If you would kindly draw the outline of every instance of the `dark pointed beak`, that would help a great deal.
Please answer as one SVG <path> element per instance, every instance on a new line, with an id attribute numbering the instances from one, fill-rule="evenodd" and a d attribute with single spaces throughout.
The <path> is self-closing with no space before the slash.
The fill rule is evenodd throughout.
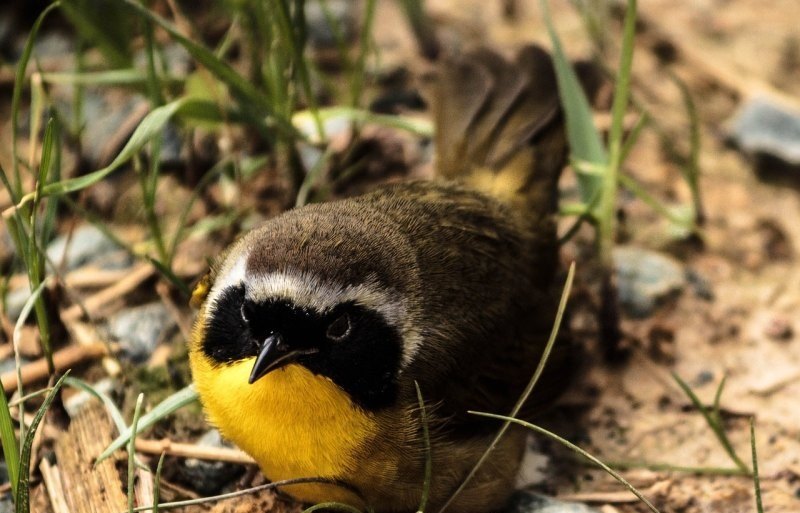
<path id="1" fill-rule="evenodd" d="M 293 350 L 285 343 L 280 333 L 274 333 L 266 338 L 257 357 L 249 378 L 248 383 L 252 384 L 270 372 L 293 362 L 300 356 L 317 351 L 315 350 Z"/>

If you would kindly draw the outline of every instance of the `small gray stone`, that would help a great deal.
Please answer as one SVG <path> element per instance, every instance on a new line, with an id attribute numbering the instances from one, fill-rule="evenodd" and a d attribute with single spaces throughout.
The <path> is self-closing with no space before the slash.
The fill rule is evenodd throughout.
<path id="1" fill-rule="evenodd" d="M 182 165 L 183 161 L 181 153 L 183 144 L 180 133 L 174 124 L 168 123 L 164 128 L 161 137 L 161 146 L 159 156 L 159 162 L 162 166 L 175 167 Z"/>
<path id="2" fill-rule="evenodd" d="M 164 62 L 158 62 L 159 69 L 163 65 L 166 69 L 167 73 L 175 77 L 184 77 L 192 70 L 192 60 L 190 55 L 186 49 L 181 45 L 177 43 L 170 43 L 161 48 L 159 52 L 159 56 Z M 134 54 L 134 66 L 139 69 L 146 69 L 148 65 L 148 58 L 146 49 L 142 48 Z"/>
<path id="3" fill-rule="evenodd" d="M 356 26 L 354 10 L 356 4 L 350 0 L 327 0 L 325 7 L 320 0 L 312 0 L 305 3 L 305 15 L 309 42 L 316 48 L 336 48 L 337 43 L 335 27 L 345 41 L 351 41 L 356 34 Z M 328 13 L 333 23 L 329 22 Z M 326 15 L 325 8 L 329 11 Z"/>
<path id="4" fill-rule="evenodd" d="M 6 312 L 9 318 L 12 322 L 16 322 L 20 315 L 25 304 L 31 295 L 30 287 L 26 284 L 21 287 L 8 292 L 5 299 L 6 303 Z"/>
<path id="5" fill-rule="evenodd" d="M 206 461 L 193 458 L 185 460 L 180 470 L 185 480 L 192 485 L 194 489 L 203 494 L 214 494 L 219 492 L 224 486 L 240 476 L 243 472 L 243 467 L 237 464 L 215 461 Z M 218 430 L 213 429 L 208 431 L 198 439 L 197 444 L 201 446 L 212 447 L 232 447 L 229 443 L 223 440 Z"/>
<path id="6" fill-rule="evenodd" d="M 10 492 L 0 497 L 0 513 L 13 513 L 16 511 L 14 505 Z"/>
<path id="7" fill-rule="evenodd" d="M 658 252 L 630 246 L 620 246 L 614 250 L 613 256 L 616 275 L 619 301 L 626 313 L 634 317 L 645 317 L 649 315 L 667 299 L 679 293 L 686 284 L 685 272 L 681 264 L 674 259 Z"/>
<path id="8" fill-rule="evenodd" d="M 526 490 L 518 490 L 512 497 L 504 513 L 600 513 L 595 509 L 580 503 L 564 502 Z"/>
<path id="9" fill-rule="evenodd" d="M 70 396 L 63 403 L 65 409 L 71 418 L 75 418 L 84 406 L 97 398 L 93 395 L 83 389 L 79 392 Z M 112 378 L 105 378 L 92 385 L 94 389 L 100 393 L 108 395 L 112 392 L 115 387 L 116 383 Z"/>
<path id="10" fill-rule="evenodd" d="M 756 155 L 760 154 L 772 156 L 793 165 L 800 165 L 800 113 L 786 106 L 781 105 L 762 97 L 755 97 L 745 104 L 732 124 L 730 136 L 739 148 L 750 154 Z"/>
<path id="11" fill-rule="evenodd" d="M 10 357 L 0 361 L 0 374 L 4 374 L 11 371 L 16 370 L 16 362 L 14 356 Z M 23 357 L 20 358 L 22 365 L 29 363 L 29 360 Z"/>
<path id="12" fill-rule="evenodd" d="M 75 39 L 59 31 L 43 31 L 43 33 L 36 38 L 34 45 L 34 54 L 40 59 L 44 58 L 59 59 L 64 62 L 65 66 L 71 65 L 72 57 L 75 53 Z"/>
<path id="13" fill-rule="evenodd" d="M 146 112 L 141 106 L 149 104 L 142 96 L 128 94 L 122 95 L 115 92 L 102 92 L 92 88 L 87 88 L 83 104 L 82 118 L 90 121 L 82 132 L 81 143 L 83 154 L 88 160 L 91 167 L 96 169 L 108 164 L 112 158 L 118 154 L 119 147 L 109 147 L 109 142 L 124 143 L 125 139 L 114 141 L 110 140 L 118 135 L 120 128 L 130 126 L 132 131 L 136 125 L 131 123 L 131 117 L 135 111 L 140 112 L 143 117 Z"/>
<path id="14" fill-rule="evenodd" d="M 121 346 L 120 357 L 136 364 L 145 362 L 150 356 L 160 342 L 164 341 L 169 332 L 176 327 L 175 321 L 161 302 L 155 302 L 119 311 L 108 320 L 108 329 L 110 334 L 119 341 Z"/>
<path id="15" fill-rule="evenodd" d="M 76 269 L 119 249 L 116 243 L 98 228 L 93 225 L 87 224 L 75 229 L 72 234 L 66 234 L 58 237 L 49 244 L 47 250 L 48 258 L 57 266 L 67 271 Z"/>

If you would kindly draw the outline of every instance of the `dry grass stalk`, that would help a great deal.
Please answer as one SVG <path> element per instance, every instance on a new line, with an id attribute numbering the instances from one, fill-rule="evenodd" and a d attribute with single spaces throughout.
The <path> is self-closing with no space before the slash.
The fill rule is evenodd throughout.
<path id="1" fill-rule="evenodd" d="M 65 500 L 64 495 L 59 492 L 64 489 L 60 473 L 58 466 L 54 466 L 49 463 L 47 459 L 43 459 L 39 467 L 47 492 L 54 513 L 71 513 Z"/>

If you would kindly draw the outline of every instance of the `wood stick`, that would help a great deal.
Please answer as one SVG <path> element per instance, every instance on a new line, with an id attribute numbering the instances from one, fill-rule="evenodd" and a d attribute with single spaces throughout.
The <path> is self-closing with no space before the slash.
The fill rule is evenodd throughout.
<path id="1" fill-rule="evenodd" d="M 127 510 L 127 499 L 124 490 L 124 485 L 116 463 L 121 460 L 120 452 L 98 464 L 94 464 L 96 458 L 112 441 L 112 433 L 116 431 L 100 401 L 94 401 L 82 409 L 79 414 L 72 420 L 67 433 L 56 442 L 55 451 L 62 482 L 62 494 L 71 513 L 119 513 Z"/>
<path id="2" fill-rule="evenodd" d="M 51 465 L 45 457 L 41 462 L 39 467 L 47 492 L 54 513 L 70 513 L 69 509 L 64 498 L 63 485 L 58 467 Z"/>
<path id="3" fill-rule="evenodd" d="M 97 342 L 92 344 L 82 345 L 71 345 L 53 353 L 53 360 L 56 370 L 63 371 L 75 366 L 87 360 L 99 358 L 108 354 L 107 345 Z M 46 379 L 49 375 L 46 358 L 40 358 L 21 367 L 21 374 L 23 385 Z M 3 389 L 6 393 L 16 390 L 18 383 L 17 370 L 12 370 L 0 375 Z"/>
<path id="4" fill-rule="evenodd" d="M 168 439 L 156 440 L 136 438 L 136 450 L 143 453 L 156 454 L 166 453 L 167 455 L 185 458 L 195 458 L 204 460 L 228 462 L 249 465 L 255 465 L 256 463 L 252 458 L 240 450 L 231 448 L 210 447 L 186 443 L 174 442 Z"/>
<path id="5" fill-rule="evenodd" d="M 155 272 L 155 268 L 149 264 L 141 264 L 129 271 L 125 277 L 112 285 L 90 296 L 83 302 L 83 306 L 89 315 L 95 317 L 101 317 L 109 304 L 134 290 L 143 282 L 152 276 Z M 79 305 L 73 305 L 61 312 L 61 317 L 64 323 L 77 320 L 83 315 L 84 309 Z"/>

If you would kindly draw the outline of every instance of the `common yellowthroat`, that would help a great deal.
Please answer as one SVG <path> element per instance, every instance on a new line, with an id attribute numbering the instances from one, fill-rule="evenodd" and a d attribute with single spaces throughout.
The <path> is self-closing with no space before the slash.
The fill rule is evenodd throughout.
<path id="1" fill-rule="evenodd" d="M 416 511 L 422 492 L 426 453 L 415 382 L 419 383 L 429 417 L 432 470 L 428 511 L 437 511 L 463 480 L 493 436 L 498 424 L 466 414 L 468 409 L 508 413 L 536 367 L 554 319 L 558 292 L 553 285 L 558 259 L 554 220 L 558 178 L 565 159 L 565 138 L 555 76 L 549 56 L 537 47 L 526 47 L 513 63 L 483 49 L 442 65 L 434 96 L 438 180 L 386 186 L 362 196 L 290 210 L 243 236 L 222 255 L 194 293 L 199 310 L 189 350 L 193 377 L 211 423 L 256 460 L 269 480 L 319 476 L 333 482 L 295 485 L 284 490 L 303 502 L 339 501 L 381 512 Z M 464 513 L 492 511 L 502 507 L 511 492 L 523 450 L 526 433 L 513 427 L 448 511 Z M 552 355 L 549 369 L 523 415 L 530 416 L 557 393 L 570 359 L 566 345 Z"/>

